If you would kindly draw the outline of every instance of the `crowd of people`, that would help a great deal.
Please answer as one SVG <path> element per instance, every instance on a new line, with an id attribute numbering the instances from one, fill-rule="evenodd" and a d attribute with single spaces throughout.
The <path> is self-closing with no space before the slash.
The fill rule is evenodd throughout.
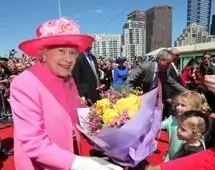
<path id="1" fill-rule="evenodd" d="M 56 169 L 89 170 L 89 167 L 94 170 L 121 170 L 121 167 L 98 157 L 88 157 L 80 156 L 80 134 L 74 125 L 78 122 L 76 111 L 77 108 L 82 106 L 83 102 L 89 106 L 101 98 L 100 93 L 111 88 L 121 92 L 125 86 L 140 87 L 144 94 L 157 87 L 161 83 L 162 101 L 164 105 L 163 114 L 163 120 L 161 124 L 161 129 L 167 130 L 169 137 L 169 149 L 164 162 L 160 165 L 149 165 L 146 163 L 138 165 L 134 170 L 144 169 L 149 170 L 154 170 L 201 169 L 211 170 L 214 169 L 215 152 L 214 149 L 215 143 L 214 116 L 215 106 L 214 102 L 215 96 L 215 69 L 213 59 L 209 52 L 205 52 L 200 61 L 193 59 L 180 71 L 179 67 L 180 63 L 180 52 L 175 48 L 162 50 L 155 56 L 145 58 L 137 63 L 128 62 L 125 57 L 119 56 L 114 59 L 107 59 L 102 57 L 96 58 L 91 52 L 91 46 L 94 39 L 88 35 L 81 34 L 76 23 L 65 18 L 48 21 L 37 28 L 37 37 L 28 41 L 24 41 L 18 47 L 24 52 L 22 56 L 18 58 L 15 57 L 15 50 L 11 50 L 8 58 L 0 58 L 0 62 L 1 118 L 2 122 L 9 120 L 13 114 L 14 132 L 14 152 L 16 170 L 51 169 Z M 199 162 L 193 163 L 198 158 Z"/>
<path id="2" fill-rule="evenodd" d="M 12 49 L 9 54 L 8 57 L 0 57 L 0 123 L 7 124 L 12 124 L 13 122 L 12 118 L 12 114 L 10 105 L 9 101 L 10 89 L 10 84 L 13 78 L 23 71 L 28 68 L 34 64 L 34 59 L 23 54 L 19 58 L 15 57 L 16 52 L 15 49 Z M 0 155 L 4 157 L 5 156 L 9 156 L 13 154 L 13 152 L 10 152 L 5 149 L 1 142 L 1 135 L 0 138 Z"/>
<path id="3" fill-rule="evenodd" d="M 9 97 L 9 92 L 10 84 L 13 78 L 20 73 L 34 64 L 34 59 L 23 54 L 21 57 L 17 58 L 16 58 L 10 53 L 9 57 L 1 57 L 0 60 L 0 79 L 1 103 L 0 122 L 5 123 L 9 122 L 11 119 L 11 113 L 10 106 L 8 101 Z M 15 49 L 11 50 L 15 54 L 14 50 Z"/>

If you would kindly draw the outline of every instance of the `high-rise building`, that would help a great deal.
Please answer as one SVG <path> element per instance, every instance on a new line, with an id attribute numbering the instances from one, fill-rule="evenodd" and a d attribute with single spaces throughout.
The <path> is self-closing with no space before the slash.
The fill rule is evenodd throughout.
<path id="1" fill-rule="evenodd" d="M 145 12 L 146 11 L 136 10 L 132 12 L 127 15 L 127 20 L 137 21 L 141 21 L 145 22 L 146 19 Z"/>
<path id="2" fill-rule="evenodd" d="M 211 28 L 210 29 L 210 33 L 211 35 L 215 35 L 215 13 L 212 17 Z"/>
<path id="3" fill-rule="evenodd" d="M 155 50 L 161 47 L 169 47 L 171 46 L 172 38 L 172 7 L 167 5 L 158 5 L 160 6 L 155 6 L 150 9 L 146 11 L 146 51 L 147 53 L 151 51 Z"/>
<path id="4" fill-rule="evenodd" d="M 196 44 L 201 43 L 210 42 L 215 40 L 215 37 L 209 34 L 204 26 L 198 25 L 196 23 L 192 23 L 184 29 L 182 34 L 177 39 L 175 42 L 175 46 L 182 46 Z"/>
<path id="5" fill-rule="evenodd" d="M 187 4 L 188 9 L 187 16 L 187 25 L 189 25 L 193 23 L 195 23 L 199 25 L 204 26 L 209 33 L 210 18 L 211 16 L 211 0 L 188 0 L 188 6 Z"/>
<path id="6" fill-rule="evenodd" d="M 130 60 L 134 57 L 136 57 L 143 56 L 145 53 L 145 12 L 143 11 L 134 11 L 127 15 L 127 20 L 123 27 L 122 44 L 122 54 Z"/>
<path id="7" fill-rule="evenodd" d="M 93 44 L 92 47 L 92 53 L 97 57 L 101 56 L 107 58 L 114 58 L 120 55 L 121 49 L 121 34 L 92 34 L 92 35 L 94 38 L 95 39 Z"/>

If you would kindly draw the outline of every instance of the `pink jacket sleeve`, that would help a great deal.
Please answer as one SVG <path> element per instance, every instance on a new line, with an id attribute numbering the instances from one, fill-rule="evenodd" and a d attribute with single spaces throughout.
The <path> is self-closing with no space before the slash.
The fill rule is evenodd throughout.
<path id="1" fill-rule="evenodd" d="M 30 159 L 35 160 L 35 163 L 38 163 L 41 167 L 50 169 L 69 170 L 74 160 L 75 156 L 74 154 L 66 150 L 64 150 L 59 147 L 48 138 L 46 130 L 44 124 L 42 113 L 40 106 L 39 99 L 38 87 L 36 87 L 35 83 L 28 79 L 24 82 L 23 79 L 16 79 L 12 82 L 11 89 L 11 97 L 10 99 L 12 107 L 13 112 L 15 135 L 16 138 L 21 144 L 24 151 Z"/>
<path id="2" fill-rule="evenodd" d="M 209 149 L 211 150 L 202 151 L 198 153 L 185 157 L 171 161 L 170 161 L 166 163 L 161 164 L 161 169 L 164 170 L 215 170 L 215 149 Z"/>

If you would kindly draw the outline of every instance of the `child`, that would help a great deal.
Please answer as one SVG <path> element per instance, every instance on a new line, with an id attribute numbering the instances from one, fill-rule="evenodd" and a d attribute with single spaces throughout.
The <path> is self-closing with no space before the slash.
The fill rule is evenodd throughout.
<path id="1" fill-rule="evenodd" d="M 188 111 L 184 112 L 184 114 L 179 117 L 179 124 L 177 133 L 179 139 L 185 141 L 185 142 L 181 147 L 179 151 L 176 155 L 175 158 L 178 158 L 190 155 L 191 154 L 198 152 L 205 149 L 204 140 L 204 136 L 208 129 L 209 123 L 209 118 L 205 114 L 200 111 L 192 110 L 193 111 Z"/>
<path id="2" fill-rule="evenodd" d="M 200 94 L 194 91 L 185 91 L 185 92 L 181 94 L 176 98 L 175 103 L 175 115 L 172 115 L 168 118 L 162 122 L 161 127 L 162 129 L 166 129 L 169 135 L 169 147 L 168 152 L 165 158 L 165 161 L 168 161 L 175 158 L 175 154 L 179 151 L 181 144 L 183 144 L 183 141 L 179 140 L 177 136 L 178 118 L 181 115 L 186 111 L 191 110 L 201 110 L 202 100 L 202 98 Z"/>

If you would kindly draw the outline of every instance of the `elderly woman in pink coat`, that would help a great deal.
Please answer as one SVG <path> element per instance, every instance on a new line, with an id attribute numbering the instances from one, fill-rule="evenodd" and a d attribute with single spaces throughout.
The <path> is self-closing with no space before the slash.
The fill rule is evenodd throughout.
<path id="1" fill-rule="evenodd" d="M 19 47 L 23 52 L 30 56 L 36 57 L 38 60 L 33 66 L 19 75 L 12 81 L 11 88 L 11 94 L 10 98 L 14 121 L 14 148 L 15 166 L 17 170 L 121 170 L 122 168 L 98 158 L 86 157 L 78 156 L 79 150 L 80 138 L 79 133 L 75 127 L 78 122 L 76 110 L 80 105 L 79 95 L 73 80 L 70 75 L 80 51 L 82 52 L 93 43 L 93 38 L 87 35 L 81 34 L 79 30 L 79 26 L 73 21 L 65 18 L 60 19 L 48 21 L 38 27 L 36 31 L 37 37 L 27 41 L 22 42 Z"/>

